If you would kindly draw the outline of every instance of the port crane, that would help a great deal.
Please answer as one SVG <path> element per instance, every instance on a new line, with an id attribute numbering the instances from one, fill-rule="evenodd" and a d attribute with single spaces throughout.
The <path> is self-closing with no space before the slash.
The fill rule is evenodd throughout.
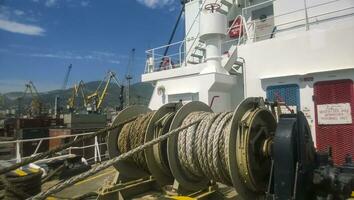
<path id="1" fill-rule="evenodd" d="M 127 72 L 125 76 L 125 78 L 127 81 L 126 99 L 126 105 L 129 106 L 130 104 L 130 91 L 131 81 L 133 78 L 131 75 L 131 69 L 134 65 L 135 53 L 135 49 L 134 47 L 131 51 L 128 62 L 127 68 Z"/>
<path id="2" fill-rule="evenodd" d="M 111 82 L 113 81 L 117 84 L 120 89 L 120 98 L 119 96 L 120 104 L 117 110 L 122 110 L 124 101 L 123 97 L 124 91 L 124 85 L 120 84 L 117 78 L 115 73 L 111 71 L 109 71 L 106 76 L 101 82 L 95 92 L 87 96 L 87 111 L 95 113 L 100 111 L 102 104 L 107 94 L 108 88 Z M 103 92 L 100 92 L 101 88 L 105 82 L 105 85 L 102 91 Z"/>
<path id="3" fill-rule="evenodd" d="M 62 108 L 60 104 L 61 100 L 59 96 L 60 95 L 56 95 L 55 100 L 55 104 L 54 109 L 55 113 L 54 113 L 57 118 L 58 118 L 62 110 Z M 66 73 L 65 74 L 63 85 L 62 84 L 61 90 L 65 91 L 68 83 L 70 73 L 72 68 L 72 64 L 70 64 L 67 69 Z"/>
<path id="4" fill-rule="evenodd" d="M 76 98 L 79 96 L 79 92 L 80 93 L 83 100 L 84 107 L 87 107 L 87 100 L 86 93 L 85 84 L 82 79 L 79 83 L 74 85 L 71 97 L 69 98 L 67 103 L 67 107 L 70 113 L 74 112 L 76 108 Z"/>
<path id="5" fill-rule="evenodd" d="M 32 98 L 32 99 L 29 111 L 30 116 L 39 116 L 42 114 L 43 104 L 40 99 L 39 93 L 37 89 L 32 81 L 30 81 L 24 85 L 26 87 L 23 95 L 22 96 L 18 98 L 19 104 L 19 111 L 21 115 L 21 113 L 22 101 L 27 94 L 28 93 L 30 93 Z"/>
<path id="6" fill-rule="evenodd" d="M 66 89 L 68 82 L 70 73 L 72 68 L 72 64 L 71 63 L 68 67 L 68 68 L 65 75 L 63 84 L 61 89 L 64 90 Z"/>

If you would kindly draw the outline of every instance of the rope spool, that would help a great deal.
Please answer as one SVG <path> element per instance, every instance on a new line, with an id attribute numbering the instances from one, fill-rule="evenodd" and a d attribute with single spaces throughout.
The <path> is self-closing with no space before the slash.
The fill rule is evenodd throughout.
<path id="1" fill-rule="evenodd" d="M 167 140 L 148 148 L 144 151 L 148 167 L 152 175 L 160 185 L 168 185 L 172 184 L 174 179 L 171 172 L 168 160 L 167 151 Z M 149 125 L 147 129 L 145 139 L 145 143 L 157 138 L 165 134 L 169 131 L 172 121 L 175 115 L 178 110 L 182 105 L 181 103 L 168 103 L 159 108 L 154 114 L 150 121 Z"/>
<path id="2" fill-rule="evenodd" d="M 202 120 L 198 126 L 193 126 L 181 132 L 178 137 L 178 154 L 182 167 L 185 171 L 187 176 L 192 179 L 194 178 L 208 177 L 208 179 L 216 182 L 220 182 L 231 185 L 231 183 L 226 162 L 225 149 L 225 138 L 226 132 L 230 130 L 232 114 L 228 112 L 215 114 L 216 113 L 200 112 L 193 112 L 187 116 L 181 125 L 185 125 L 195 120 L 202 119 Z"/>
<path id="3" fill-rule="evenodd" d="M 119 151 L 122 153 L 125 153 L 131 150 L 144 144 L 144 141 L 147 127 L 148 127 L 149 122 L 152 117 L 154 113 L 155 112 L 147 112 L 149 113 L 141 114 L 133 121 L 124 125 L 119 135 L 117 142 Z M 140 168 L 148 172 L 149 172 L 146 161 L 146 159 L 143 151 L 133 155 L 131 160 Z"/>
<path id="4" fill-rule="evenodd" d="M 266 185 L 268 180 L 264 179 L 269 172 L 270 167 L 269 156 L 263 153 L 264 145 L 272 143 L 266 140 L 271 137 L 275 130 L 275 120 L 272 114 L 264 106 L 261 98 L 250 98 L 243 101 L 234 113 L 226 112 L 214 114 L 206 106 L 199 102 L 192 102 L 184 106 L 178 111 L 172 124 L 171 129 L 188 124 L 192 121 L 201 119 L 200 123 L 180 132 L 178 136 L 170 138 L 168 142 L 169 147 L 168 152 L 171 169 L 174 176 L 183 189 L 196 191 L 205 188 L 212 183 L 219 182 L 228 185 L 233 185 L 238 193 L 245 197 L 255 197 L 251 199 L 257 199 L 259 194 L 264 194 Z"/>
<path id="5" fill-rule="evenodd" d="M 127 152 L 165 134 L 169 131 L 170 125 L 176 112 L 181 105 L 180 103 L 170 103 L 163 106 L 155 112 L 141 106 L 132 106 L 127 108 L 117 115 L 114 121 L 114 124 L 118 123 L 128 117 L 136 116 L 136 119 L 128 123 L 109 134 L 109 152 L 111 157 L 115 157 Z M 160 185 L 171 184 L 174 180 L 170 170 L 167 155 L 167 147 L 166 140 L 147 149 L 142 152 L 133 155 L 131 159 L 126 160 L 116 164 L 115 166 L 122 176 L 129 176 L 129 180 L 146 177 L 152 175 Z"/>
<path id="6" fill-rule="evenodd" d="M 118 114 L 113 121 L 113 125 L 119 124 L 131 118 L 136 117 L 136 119 L 128 123 L 109 132 L 107 142 L 108 140 L 108 152 L 111 159 L 119 156 L 124 152 L 128 151 L 133 148 L 139 146 L 144 143 L 144 138 L 146 129 L 146 125 L 148 122 L 152 111 L 145 106 L 139 106 L 135 105 L 126 108 L 120 112 Z M 119 179 L 122 181 L 129 181 L 138 179 L 150 176 L 150 173 L 147 167 L 144 155 L 143 153 L 138 153 L 130 159 L 118 162 L 113 165 L 119 173 Z M 137 125 L 142 122 L 142 127 Z"/>
<path id="7" fill-rule="evenodd" d="M 275 130 L 276 122 L 270 111 L 265 108 L 262 98 L 246 98 L 237 108 L 234 112 L 213 113 L 209 106 L 201 102 L 191 102 L 181 107 L 176 104 L 167 104 L 154 112 L 146 108 L 126 108 L 113 122 L 117 123 L 127 117 L 137 116 L 135 120 L 125 125 L 110 136 L 109 141 L 113 140 L 116 154 L 110 153 L 111 157 L 126 152 L 163 135 L 167 132 L 186 125 L 197 120 L 201 122 L 182 131 L 178 135 L 174 135 L 168 138 L 167 145 L 163 142 L 146 149 L 143 153 L 135 154 L 131 159 L 118 162 L 116 168 L 123 176 L 129 176 L 130 180 L 145 177 L 151 175 L 162 185 L 171 184 L 176 179 L 183 191 L 197 191 L 217 182 L 234 186 L 237 192 L 244 198 L 257 199 L 266 192 L 267 179 L 270 167 L 270 151 L 272 143 L 272 136 Z"/>

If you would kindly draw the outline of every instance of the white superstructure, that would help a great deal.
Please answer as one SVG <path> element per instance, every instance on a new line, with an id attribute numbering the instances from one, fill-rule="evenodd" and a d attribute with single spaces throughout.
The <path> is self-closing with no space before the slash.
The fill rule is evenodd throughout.
<path id="1" fill-rule="evenodd" d="M 158 47 L 147 51 L 149 57 L 146 67 L 146 73 L 142 75 L 142 82 L 151 82 L 156 86 L 149 105 L 151 109 L 155 109 L 168 102 L 199 100 L 210 105 L 214 111 L 218 112 L 231 110 L 243 99 L 250 96 L 262 96 L 271 100 L 279 100 L 284 101 L 292 107 L 303 111 L 308 118 L 315 140 L 324 136 L 316 136 L 316 131 L 325 133 L 324 128 L 337 125 L 337 131 L 343 128 L 348 131 L 349 145 L 345 143 L 343 149 L 349 149 L 354 155 L 354 129 L 353 120 L 354 106 L 354 0 L 276 0 L 272 1 L 256 0 L 195 0 L 185 3 L 185 27 L 186 33 L 185 40 L 169 45 L 170 53 L 165 57 L 161 54 L 166 46 Z M 318 105 L 327 106 L 327 110 L 316 109 Z M 330 123 L 320 123 L 329 119 Z M 167 62 L 160 62 L 167 57 Z"/>

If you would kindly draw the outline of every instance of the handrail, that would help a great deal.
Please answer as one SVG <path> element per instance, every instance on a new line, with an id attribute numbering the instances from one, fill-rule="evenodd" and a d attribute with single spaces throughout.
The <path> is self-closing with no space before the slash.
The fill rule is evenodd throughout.
<path id="1" fill-rule="evenodd" d="M 169 46 L 173 46 L 180 43 L 184 42 L 184 40 L 183 40 L 169 44 L 161 46 L 151 49 L 146 50 L 145 52 L 148 53 L 152 51 L 154 51 L 165 48 Z"/>
<path id="2" fill-rule="evenodd" d="M 234 20 L 232 26 L 227 28 L 226 33 L 229 34 L 231 30 L 236 27 L 239 27 L 241 32 L 241 27 L 243 27 L 244 34 L 233 40 L 229 40 L 223 43 L 224 44 L 229 43 L 233 41 L 238 41 L 237 43 L 233 44 L 238 46 L 245 42 L 255 38 L 262 37 L 262 35 L 256 35 L 256 23 L 261 21 L 263 21 L 259 19 L 251 20 L 249 18 L 247 22 L 245 17 L 248 9 L 253 9 L 258 6 L 263 6 L 268 3 L 271 3 L 275 0 L 267 0 L 267 1 L 257 4 L 242 8 L 242 15 L 238 15 Z M 194 36 L 190 38 L 191 31 L 195 25 L 202 11 L 204 6 L 207 2 L 207 0 L 203 0 L 200 7 L 198 12 L 188 30 L 184 40 L 170 44 L 173 45 L 179 45 L 179 49 L 177 55 L 175 54 L 169 55 L 175 57 L 175 60 L 179 59 L 179 66 L 186 65 L 188 60 L 191 56 L 195 48 L 198 43 L 200 34 L 199 32 Z M 308 23 L 313 25 L 314 18 L 334 13 L 348 10 L 353 8 L 349 5 L 348 5 L 343 8 L 342 6 L 334 11 L 323 11 L 319 14 L 310 16 L 299 17 L 302 19 L 292 19 L 288 20 L 276 25 L 278 27 L 279 27 L 291 24 L 296 24 L 288 28 L 295 28 L 303 25 L 302 22 L 307 19 L 311 19 Z M 267 19 L 279 18 L 293 14 L 305 11 L 310 11 L 314 9 L 319 7 L 328 5 L 345 0 L 328 0 L 327 2 L 319 3 L 314 5 L 306 6 L 300 9 L 293 10 L 268 17 Z M 166 45 L 147 51 L 158 57 L 159 57 L 153 50 L 163 49 Z M 242 26 L 235 25 L 235 21 L 241 17 L 242 22 Z M 190 46 L 187 49 L 187 41 Z M 302 25 L 298 25 L 296 23 L 301 23 Z M 330 18 L 323 20 L 329 20 Z M 282 30 L 279 29 L 278 32 Z M 214 1 L 218 2 L 219 0 Z M 179 58 L 176 57 L 179 55 Z M 156 59 L 156 57 L 152 56 Z"/>
<path id="3" fill-rule="evenodd" d="M 189 34 L 191 31 L 194 25 L 202 11 L 205 4 L 207 0 L 204 0 L 204 2 L 202 4 L 199 8 L 199 10 L 197 14 L 192 23 L 192 24 L 189 29 L 186 35 L 184 40 L 182 41 L 186 41 L 189 35 Z"/>
<path id="4" fill-rule="evenodd" d="M 179 51 L 181 55 L 182 51 L 182 47 L 184 44 L 185 51 L 184 51 L 185 53 L 184 58 L 185 56 L 184 60 L 186 64 L 186 61 L 190 50 L 192 49 L 190 48 L 187 52 L 186 49 L 186 42 L 191 31 L 194 26 L 195 23 L 199 17 L 202 11 L 207 0 L 204 0 L 200 7 L 199 6 L 199 10 L 190 27 L 186 34 L 184 39 L 180 46 Z M 199 31 L 196 38 L 195 36 L 195 38 L 191 46 L 192 48 L 195 42 L 199 37 Z M 182 66 L 182 60 L 180 55 L 180 66 Z"/>
<path id="5" fill-rule="evenodd" d="M 20 146 L 20 144 L 28 142 L 33 142 L 38 141 L 38 143 L 34 151 L 30 157 L 36 155 L 45 140 L 55 140 L 69 138 L 75 138 L 72 140 L 76 140 L 79 136 L 84 136 L 96 133 L 94 132 L 85 132 L 87 133 L 83 133 L 71 135 L 63 135 L 51 137 L 36 138 L 30 139 L 15 140 L 7 141 L 2 141 L 1 140 L 0 145 L 9 144 L 17 145 L 15 146 L 16 152 L 16 158 L 8 160 L 9 161 L 15 161 L 19 162 L 24 158 L 28 158 L 26 157 L 21 157 Z M 94 148 L 95 154 L 94 158 L 96 162 L 97 160 L 101 161 L 101 154 L 99 148 L 99 146 L 106 145 L 108 144 L 104 142 L 98 142 L 97 137 L 96 135 L 95 139 L 95 143 L 84 146 L 76 146 L 65 149 L 61 152 L 68 152 L 68 154 L 71 154 L 71 151 L 77 149 L 77 150 L 90 148 Z"/>
<path id="6" fill-rule="evenodd" d="M 240 27 L 242 27 L 243 23 L 244 24 L 243 20 L 243 16 L 242 15 L 238 15 L 234 20 L 229 28 L 227 28 L 227 30 L 226 34 L 228 35 L 233 28 L 238 27 L 236 26 L 234 26 L 234 25 L 239 18 L 241 18 L 241 25 L 237 25 Z"/>
<path id="7" fill-rule="evenodd" d="M 303 11 L 307 9 L 307 10 L 318 7 L 329 4 L 341 1 L 344 1 L 342 0 L 334 0 L 330 1 L 313 5 L 311 6 L 307 6 L 306 8 L 302 8 L 288 12 L 283 13 L 276 15 L 271 16 L 268 18 L 266 19 L 270 19 L 284 16 L 292 14 Z M 267 1 L 247 7 L 241 9 L 244 10 L 255 7 L 261 5 L 265 3 L 268 3 L 275 0 L 269 0 L 271 1 Z M 263 20 L 257 19 L 251 21 L 253 22 L 251 23 L 256 22 L 260 22 Z M 242 10 L 242 15 L 244 16 L 243 12 Z M 250 23 L 249 21 L 248 23 Z"/>
<path id="8" fill-rule="evenodd" d="M 334 11 L 324 13 L 308 17 L 308 19 L 312 19 L 318 17 L 327 15 L 339 12 L 344 11 L 351 9 L 354 9 L 354 6 L 350 7 L 342 9 L 341 9 Z M 306 20 L 305 18 L 303 18 L 295 20 L 280 24 L 277 26 L 281 26 L 288 25 L 294 23 L 300 22 Z M 256 37 L 261 37 L 271 35 L 271 33 L 269 34 L 270 33 L 266 34 L 259 35 Z M 317 23 L 320 21 L 315 21 L 317 22 L 309 22 L 309 24 Z M 254 36 L 252 37 L 250 38 L 252 39 L 257 38 Z M 305 24 L 300 24 L 302 25 L 298 25 L 301 26 L 305 26 Z M 349 14 L 352 15 L 354 14 L 354 13 Z M 278 32 L 282 30 L 277 30 Z M 292 26 L 291 28 L 293 28 Z"/>
<path id="9" fill-rule="evenodd" d="M 21 143 L 26 142 L 30 142 L 44 140 L 59 139 L 63 139 L 73 137 L 83 136 L 88 135 L 95 133 L 96 132 L 85 132 L 87 133 L 83 133 L 72 135 L 65 135 L 50 137 L 37 138 L 29 139 L 16 140 L 6 141 L 0 141 L 0 145 L 5 144 L 10 144 L 19 142 Z"/>
<path id="10" fill-rule="evenodd" d="M 253 39 L 257 37 L 262 37 L 265 36 L 270 35 L 269 33 L 267 34 L 257 35 L 253 34 L 252 36 L 248 34 L 249 30 L 248 29 L 253 25 L 255 30 L 255 23 L 259 21 L 258 19 L 247 22 L 243 16 L 241 16 L 243 19 L 243 23 L 246 33 L 246 34 L 249 39 Z M 333 0 L 335 1 L 331 1 L 311 6 L 286 13 L 270 17 L 271 18 L 283 16 L 294 13 L 303 11 L 303 10 L 307 9 L 307 10 L 321 6 L 329 4 L 340 1 L 342 0 Z M 348 10 L 353 9 L 354 7 L 350 6 L 345 8 L 334 10 L 336 11 L 331 11 L 307 17 L 309 18 L 307 19 L 312 19 L 323 16 Z M 278 27 L 287 25 L 299 22 L 306 20 L 306 17 L 303 17 L 303 18 L 290 21 L 280 24 L 277 25 Z M 238 38 L 226 41 L 222 43 L 223 45 L 237 41 L 237 46 L 239 46 L 241 37 L 238 37 Z M 230 29 L 234 28 L 234 26 L 231 26 L 228 30 L 230 33 Z M 316 23 L 310 21 L 309 24 L 311 24 Z M 300 25 L 304 27 L 304 24 Z M 238 15 L 235 20 L 239 17 Z M 354 13 L 350 14 L 353 15 Z"/>
<path id="11" fill-rule="evenodd" d="M 186 62 L 189 57 L 190 52 L 193 48 L 195 43 L 197 40 L 198 38 L 199 40 L 199 35 L 201 34 L 198 33 L 195 39 L 194 39 L 192 44 L 188 50 L 185 55 L 185 64 L 188 62 Z"/>

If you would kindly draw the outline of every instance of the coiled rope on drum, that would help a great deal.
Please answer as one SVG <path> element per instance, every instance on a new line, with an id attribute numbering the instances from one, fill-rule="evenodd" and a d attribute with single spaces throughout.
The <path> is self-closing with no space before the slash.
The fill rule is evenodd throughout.
<path id="1" fill-rule="evenodd" d="M 161 118 L 157 121 L 155 122 L 154 127 L 154 138 L 157 138 L 163 135 L 168 132 L 169 132 L 170 125 L 176 113 L 174 112 L 168 112 Z M 168 162 L 167 149 L 167 140 L 165 140 L 160 143 L 155 145 L 156 146 L 152 147 L 156 149 L 154 150 L 158 155 L 160 155 L 155 158 L 158 159 L 158 164 L 160 165 L 160 169 L 165 171 L 166 173 L 170 173 L 170 170 Z"/>
<path id="2" fill-rule="evenodd" d="M 131 122 L 124 125 L 119 135 L 118 140 L 118 148 L 121 153 L 125 153 L 131 150 L 144 144 L 145 135 L 151 119 L 156 112 L 150 112 L 148 113 L 139 115 L 135 120 Z M 171 122 L 175 112 L 169 112 L 156 122 L 155 123 L 154 138 L 161 136 L 169 131 L 169 126 L 165 126 Z M 148 169 L 144 152 L 140 152 L 132 156 L 132 160 L 136 163 L 137 166 L 146 171 L 150 171 Z M 168 169 L 168 165 L 166 148 L 166 141 L 162 142 L 164 143 L 158 144 L 160 149 L 162 147 L 166 149 L 163 151 L 158 151 L 164 155 L 160 155 L 161 160 L 161 164 L 164 165 L 164 168 Z"/>
<path id="3" fill-rule="evenodd" d="M 216 182 L 220 182 L 226 184 L 231 184 L 231 178 L 230 180 L 228 161 L 227 163 L 228 156 L 225 152 L 226 134 L 230 130 L 231 126 L 232 113 L 228 112 L 220 113 L 216 114 L 207 112 L 193 112 L 186 117 L 181 125 L 189 124 L 192 121 L 201 119 L 200 123 L 180 132 L 178 138 L 178 156 L 182 167 L 185 173 L 189 178 L 194 179 L 205 177 Z"/>
<path id="4" fill-rule="evenodd" d="M 119 135 L 118 140 L 118 148 L 121 153 L 125 153 L 140 146 L 144 144 L 144 141 L 147 127 L 148 127 L 149 122 L 152 117 L 154 113 L 155 112 L 150 112 L 148 113 L 139 115 L 135 120 L 124 125 Z M 146 171 L 148 171 L 148 169 L 145 157 L 144 152 L 140 152 L 133 155 L 132 154 L 132 159 L 136 164 L 139 167 Z"/>

